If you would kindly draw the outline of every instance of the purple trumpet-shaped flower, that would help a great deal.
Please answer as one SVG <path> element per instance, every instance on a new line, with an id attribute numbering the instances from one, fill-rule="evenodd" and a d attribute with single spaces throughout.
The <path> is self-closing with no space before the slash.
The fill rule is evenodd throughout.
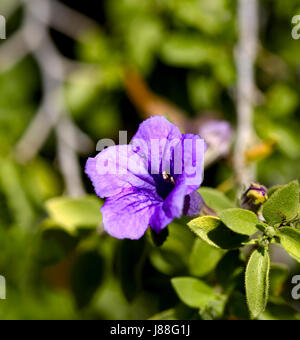
<path id="1" fill-rule="evenodd" d="M 182 134 L 178 128 L 163 117 L 155 116 L 143 122 L 129 145 L 111 146 L 100 153 L 94 158 L 89 158 L 86 167 L 86 172 L 93 183 L 97 196 L 107 199 L 102 209 L 104 229 L 112 236 L 121 239 L 127 238 L 132 239 L 138 239 L 143 236 L 149 226 L 158 233 L 174 219 L 183 215 L 194 216 L 200 213 L 203 201 L 197 191 L 203 180 L 203 167 L 206 144 L 198 135 Z"/>

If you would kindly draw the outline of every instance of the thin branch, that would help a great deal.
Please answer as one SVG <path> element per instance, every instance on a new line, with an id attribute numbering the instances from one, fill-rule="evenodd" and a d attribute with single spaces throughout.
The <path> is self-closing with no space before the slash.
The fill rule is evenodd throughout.
<path id="1" fill-rule="evenodd" d="M 52 15 L 50 20 L 50 24 L 55 30 L 59 31 L 76 40 L 78 39 L 83 32 L 94 30 L 98 30 L 99 26 L 96 22 L 84 15 L 74 10 L 55 0 L 51 0 Z"/>
<path id="2" fill-rule="evenodd" d="M 5 72 L 8 70 L 25 57 L 30 51 L 29 47 L 27 45 L 24 40 L 22 31 L 18 31 L 9 39 L 0 45 L 0 72 Z"/>
<path id="3" fill-rule="evenodd" d="M 237 106 L 238 122 L 237 135 L 234 160 L 238 183 L 247 185 L 254 180 L 255 175 L 253 167 L 248 164 L 246 160 L 245 154 L 247 150 L 252 143 L 255 135 L 253 127 L 253 114 L 255 99 L 255 85 L 254 66 L 257 54 L 258 42 L 258 7 L 257 0 L 239 0 L 238 12 L 239 30 L 240 35 L 236 59 L 238 73 L 237 98 Z"/>
<path id="4" fill-rule="evenodd" d="M 65 143 L 71 148 L 77 152 L 83 154 L 89 154 L 93 151 L 95 150 L 95 145 L 91 138 L 77 127 L 71 119 L 69 115 L 65 115 L 62 119 L 63 122 L 59 124 L 63 123 L 64 127 L 64 133 L 62 137 Z"/>
<path id="5" fill-rule="evenodd" d="M 82 196 L 86 194 L 82 181 L 81 176 L 81 170 L 77 155 L 73 148 L 69 146 L 69 144 L 65 142 L 65 135 L 66 121 L 62 120 L 56 125 L 57 147 L 58 158 L 60 169 L 65 180 L 66 190 L 67 194 L 72 197 L 78 197 Z"/>
<path id="6" fill-rule="evenodd" d="M 30 125 L 24 136 L 17 146 L 18 159 L 27 161 L 34 157 L 48 137 L 53 127 L 55 126 L 57 141 L 57 148 L 59 164 L 65 182 L 67 194 L 71 196 L 79 196 L 84 194 L 85 192 L 81 177 L 79 161 L 73 146 L 78 144 L 76 139 L 79 134 L 78 129 L 74 130 L 74 125 L 70 123 L 68 119 L 61 119 L 62 115 L 66 113 L 66 109 L 63 96 L 63 84 L 65 76 L 64 62 L 59 55 L 49 35 L 48 28 L 48 21 L 51 9 L 49 0 L 31 0 L 25 2 L 25 18 L 26 22 L 30 22 L 30 29 L 24 30 L 24 39 L 31 48 L 34 56 L 40 67 L 42 79 L 44 96 L 41 106 L 34 119 Z M 35 34 L 37 29 L 39 37 L 43 37 L 42 41 L 37 47 L 37 43 L 32 43 L 31 40 Z M 69 133 L 65 134 L 67 126 Z M 73 129 L 74 133 L 69 131 Z"/>

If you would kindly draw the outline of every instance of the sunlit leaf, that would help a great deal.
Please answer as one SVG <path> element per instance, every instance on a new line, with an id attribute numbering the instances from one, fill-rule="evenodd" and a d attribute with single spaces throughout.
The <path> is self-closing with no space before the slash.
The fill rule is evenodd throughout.
<path id="1" fill-rule="evenodd" d="M 220 214 L 220 218 L 225 225 L 230 229 L 235 232 L 239 234 L 246 235 L 250 236 L 256 233 L 258 230 L 256 226 L 258 223 L 258 218 L 252 211 L 236 208 L 232 209 L 223 210 Z"/>
<path id="2" fill-rule="evenodd" d="M 263 215 L 266 220 L 268 224 L 274 225 L 282 222 L 287 221 L 297 216 L 299 208 L 299 185 L 298 181 L 294 181 L 289 184 L 278 190 L 270 197 L 263 207 Z"/>
<path id="3" fill-rule="evenodd" d="M 208 216 L 204 216 L 195 219 L 188 223 L 188 225 L 193 232 L 199 237 L 210 245 L 217 248 L 228 249 L 235 249 L 241 247 L 242 243 L 247 241 L 248 237 L 243 235 L 237 234 L 228 229 L 219 218 L 215 217 Z"/>
<path id="4" fill-rule="evenodd" d="M 224 210 L 227 209 L 234 208 L 235 204 L 221 192 L 215 189 L 210 188 L 206 187 L 202 187 L 197 191 L 200 193 L 204 200 L 206 205 L 217 213 L 219 213 Z"/>
<path id="5" fill-rule="evenodd" d="M 297 230 L 292 228 L 286 227 L 281 229 L 278 233 L 278 236 L 280 240 L 280 243 L 285 250 L 294 258 L 299 262 L 300 262 L 300 231 Z"/>
<path id="6" fill-rule="evenodd" d="M 214 300 L 216 296 L 213 289 L 204 283 L 204 282 L 194 278 L 188 277 L 178 277 L 171 280 L 173 287 L 181 301 L 191 308 L 199 308 L 206 305 L 210 302 Z"/>
<path id="7" fill-rule="evenodd" d="M 84 228 L 96 228 L 101 225 L 102 221 L 102 217 L 100 212 L 100 208 L 102 204 L 100 200 L 93 196 L 87 196 L 87 197 L 75 199 L 66 197 L 61 197 L 52 199 L 46 202 L 46 209 L 50 217 L 55 223 L 57 225 L 59 225 L 70 233 L 74 233 L 77 229 Z"/>
<path id="8" fill-rule="evenodd" d="M 248 304 L 251 313 L 253 318 L 257 318 L 265 309 L 267 304 L 269 293 L 269 282 L 270 260 L 269 254 L 267 249 L 258 249 L 253 252 L 248 263 L 246 273 L 246 292 Z"/>

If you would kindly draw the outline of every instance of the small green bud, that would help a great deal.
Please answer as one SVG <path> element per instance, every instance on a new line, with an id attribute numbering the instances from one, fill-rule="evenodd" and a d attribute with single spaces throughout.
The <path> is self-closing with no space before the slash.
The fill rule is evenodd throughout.
<path id="1" fill-rule="evenodd" d="M 257 242 L 258 246 L 264 248 L 268 247 L 270 242 L 269 241 L 265 236 L 260 236 L 262 237 L 258 238 L 256 242 Z"/>
<path id="2" fill-rule="evenodd" d="M 265 231 L 264 232 L 267 237 L 272 239 L 276 234 L 276 231 L 273 227 L 269 226 L 265 229 Z"/>

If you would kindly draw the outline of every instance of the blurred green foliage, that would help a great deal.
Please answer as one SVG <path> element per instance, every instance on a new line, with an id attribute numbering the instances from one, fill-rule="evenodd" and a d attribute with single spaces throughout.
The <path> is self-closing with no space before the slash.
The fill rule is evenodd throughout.
<path id="1" fill-rule="evenodd" d="M 168 239 L 161 248 L 154 247 L 149 234 L 141 241 L 121 241 L 110 238 L 102 231 L 100 201 L 90 195 L 76 201 L 65 197 L 63 182 L 57 163 L 54 135 L 49 138 L 39 156 L 27 164 L 21 164 L 14 156 L 14 148 L 39 107 L 42 92 L 39 68 L 30 55 L 7 71 L 0 74 L 0 274 L 7 278 L 7 300 L 0 301 L 0 319 L 144 319 L 152 317 L 162 319 L 191 318 L 210 318 L 215 312 L 217 318 L 226 301 L 212 292 L 212 310 L 194 311 L 182 305 L 171 286 L 171 278 L 191 275 L 213 285 L 219 281 L 223 292 L 233 292 L 226 308 L 227 318 L 249 318 L 245 304 L 243 283 L 240 279 L 244 264 L 238 251 L 223 252 L 202 244 L 184 225 L 185 221 L 177 221 L 170 226 Z M 154 92 L 178 104 L 194 118 L 200 117 L 208 111 L 226 119 L 234 125 L 236 121 L 234 90 L 236 79 L 234 50 L 237 39 L 236 0 L 102 0 L 98 14 L 92 11 L 88 14 L 99 22 L 99 30 L 85 32 L 68 51 L 77 61 L 93 64 L 94 72 L 74 72 L 66 79 L 64 96 L 73 119 L 95 142 L 101 138 L 117 138 L 119 130 L 126 129 L 133 134 L 140 121 L 137 111 L 129 101 L 124 86 L 125 69 L 133 65 L 147 80 Z M 299 77 L 300 43 L 291 38 L 291 18 L 300 12 L 299 0 L 260 0 L 261 44 L 257 64 L 257 90 L 259 102 L 255 112 L 255 128 L 260 139 L 274 138 L 278 144 L 272 155 L 258 163 L 258 181 L 268 186 L 285 183 L 300 176 L 300 100 Z M 269 319 L 298 317 L 278 295 L 291 273 L 284 268 L 274 267 L 271 272 L 274 277 L 271 293 L 273 299 L 269 309 L 261 318 Z M 214 187 L 234 175 L 229 159 L 222 160 L 206 171 L 205 185 Z M 18 27 L 18 17 L 12 16 L 8 23 L 9 27 Z M 220 206 L 234 204 L 223 197 Z M 209 200 L 214 193 L 204 192 Z M 88 156 L 82 156 L 82 166 Z"/>

